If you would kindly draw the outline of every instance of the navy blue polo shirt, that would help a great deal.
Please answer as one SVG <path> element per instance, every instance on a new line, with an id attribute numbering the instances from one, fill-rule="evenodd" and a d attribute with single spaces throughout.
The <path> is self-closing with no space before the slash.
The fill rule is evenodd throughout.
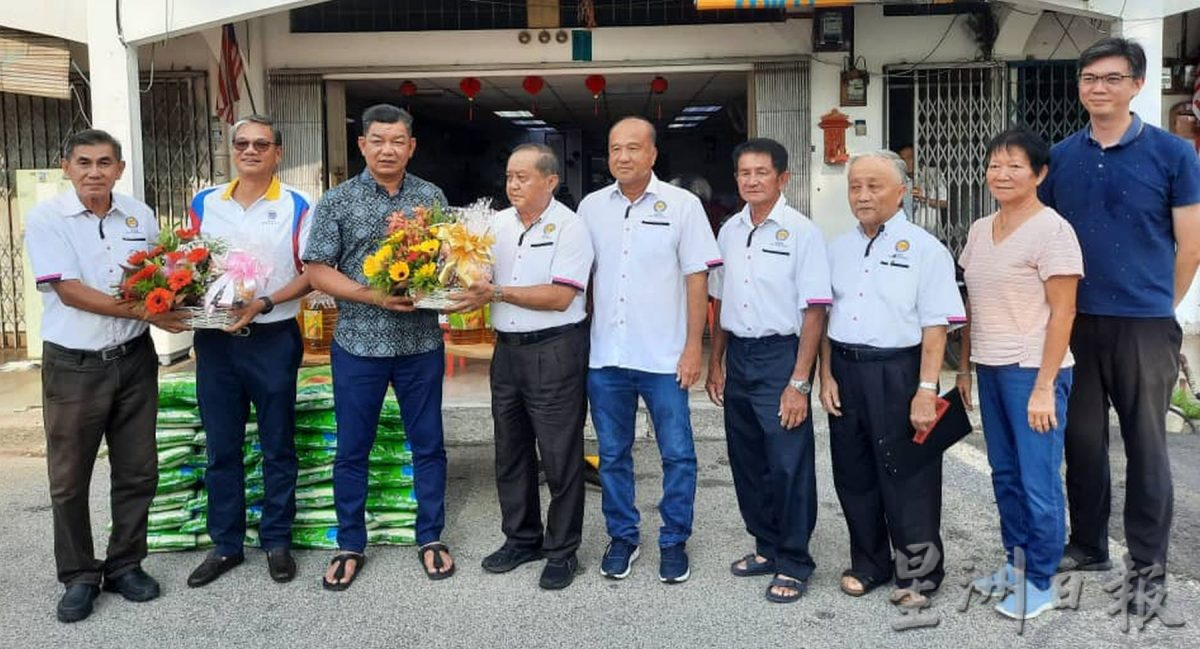
<path id="1" fill-rule="evenodd" d="M 1039 189 L 1039 198 L 1073 225 L 1083 254 L 1085 274 L 1078 287 L 1077 312 L 1090 315 L 1132 317 L 1173 317 L 1175 244 L 1172 208 L 1200 203 L 1200 161 L 1192 144 L 1157 127 L 1145 124 L 1135 113 L 1130 127 L 1117 144 L 1105 149 L 1092 137 L 1090 125 L 1053 146 L 1048 176 Z"/>

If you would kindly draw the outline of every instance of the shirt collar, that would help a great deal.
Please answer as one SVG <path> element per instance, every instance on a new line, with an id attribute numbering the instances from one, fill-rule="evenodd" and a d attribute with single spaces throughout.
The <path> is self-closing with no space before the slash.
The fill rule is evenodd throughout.
<path id="1" fill-rule="evenodd" d="M 374 187 L 376 191 L 380 192 L 386 195 L 390 195 L 386 188 L 379 184 L 371 173 L 369 169 L 364 169 L 358 177 L 360 181 Z M 406 170 L 397 189 L 397 196 L 403 194 L 408 175 Z"/>
<path id="2" fill-rule="evenodd" d="M 266 192 L 263 197 L 265 200 L 272 201 L 279 200 L 281 196 L 281 182 L 278 176 L 274 176 Z M 236 178 L 229 183 L 226 189 L 221 196 L 221 200 L 231 200 L 234 192 L 241 179 Z"/>
<path id="3" fill-rule="evenodd" d="M 893 232 L 900 226 L 908 221 L 907 216 L 903 209 L 900 209 L 890 218 L 881 224 L 876 236 L 884 236 L 888 233 Z M 857 229 L 862 236 L 867 239 L 871 238 L 864 232 L 861 223 L 857 225 Z M 891 230 L 888 229 L 890 226 Z"/>
<path id="4" fill-rule="evenodd" d="M 60 195 L 59 205 L 61 214 L 68 217 L 78 216 L 89 212 L 78 196 L 77 192 L 72 189 Z M 112 200 L 109 213 L 116 211 L 127 215 L 133 213 L 134 205 L 132 198 L 116 192 L 111 192 Z M 104 217 L 108 214 L 96 216 Z"/>
<path id="5" fill-rule="evenodd" d="M 635 204 L 640 203 L 645 197 L 650 195 L 661 196 L 660 181 L 652 171 L 650 180 L 642 196 L 638 197 L 638 199 L 632 202 Z M 621 192 L 619 182 L 614 182 L 611 191 L 611 196 L 629 201 Z"/>
<path id="6" fill-rule="evenodd" d="M 1131 112 L 1132 121 L 1130 125 L 1117 143 L 1109 148 L 1126 146 L 1138 138 L 1143 131 L 1145 125 L 1137 113 Z M 1086 134 L 1088 142 L 1093 144 L 1099 146 L 1099 142 L 1095 140 L 1092 134 L 1092 127 L 1090 123 L 1086 127 Z"/>
<path id="7" fill-rule="evenodd" d="M 513 211 L 513 217 L 519 227 L 523 229 L 530 229 L 552 214 L 560 203 L 556 199 L 552 197 L 545 209 L 526 227 L 522 221 L 519 213 L 514 206 Z"/>
<path id="8" fill-rule="evenodd" d="M 780 224 L 780 215 L 787 206 L 787 201 L 785 196 L 781 193 L 779 197 L 766 217 L 763 221 L 763 225 L 770 220 Z M 739 213 L 738 217 L 743 224 L 752 229 L 756 227 L 751 220 L 751 208 L 748 202 Z"/>

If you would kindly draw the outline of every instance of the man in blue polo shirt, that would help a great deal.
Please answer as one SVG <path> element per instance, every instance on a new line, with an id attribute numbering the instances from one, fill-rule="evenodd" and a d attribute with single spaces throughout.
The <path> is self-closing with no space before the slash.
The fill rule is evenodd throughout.
<path id="1" fill-rule="evenodd" d="M 1127 545 L 1136 567 L 1165 566 L 1174 503 L 1165 432 L 1165 415 L 1178 372 L 1181 331 L 1174 317 L 1175 308 L 1187 292 L 1200 261 L 1200 164 L 1191 143 L 1147 124 L 1129 110 L 1130 101 L 1144 86 L 1146 61 L 1142 46 L 1124 39 L 1106 37 L 1080 54 L 1079 93 L 1091 124 L 1054 146 L 1049 175 L 1041 187 L 1041 199 L 1073 224 L 1083 251 L 1086 273 L 1079 286 L 1071 348 L 1076 358 L 1074 386 L 1069 402 L 1065 440 L 1066 474 L 1071 532 L 1059 570 L 1107 570 L 1111 565 L 1107 541 L 1112 489 L 1109 467 L 1109 403 L 1118 411 L 1127 459 L 1124 523 Z"/>

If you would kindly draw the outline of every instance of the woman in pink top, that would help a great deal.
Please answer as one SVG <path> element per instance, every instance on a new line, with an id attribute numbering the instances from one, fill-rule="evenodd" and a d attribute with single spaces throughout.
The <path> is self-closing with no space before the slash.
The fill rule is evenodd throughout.
<path id="1" fill-rule="evenodd" d="M 1037 187 L 1048 173 L 1049 147 L 1038 135 L 1020 128 L 997 135 L 988 145 L 987 184 L 1000 207 L 997 213 L 974 222 L 959 260 L 967 284 L 969 335 L 963 335 L 962 365 L 957 384 L 966 404 L 970 405 L 971 377 L 966 358 L 975 363 L 983 425 L 1007 561 L 1003 568 L 975 582 L 975 588 L 986 594 L 995 589 L 1004 596 L 995 609 L 1010 618 L 1030 619 L 1054 607 L 1051 582 L 1062 553 L 1065 537 L 1064 499 L 1059 471 L 1062 462 L 1067 401 L 1071 385 L 1073 360 L 1067 348 L 1075 312 L 1076 286 L 1083 272 L 1081 251 L 1071 225 L 1038 200 Z M 1018 591 L 1024 588 L 1024 607 L 1018 607 Z"/>

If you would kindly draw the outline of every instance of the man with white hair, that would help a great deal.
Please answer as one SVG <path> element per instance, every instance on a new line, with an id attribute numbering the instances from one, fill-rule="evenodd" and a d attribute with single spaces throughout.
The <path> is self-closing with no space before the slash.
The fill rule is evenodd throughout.
<path id="1" fill-rule="evenodd" d="M 858 155 L 848 164 L 849 203 L 859 225 L 831 242 L 829 254 L 833 300 L 821 356 L 821 401 L 830 416 L 830 442 L 834 481 L 850 534 L 851 568 L 842 574 L 841 589 L 850 596 L 860 596 L 893 578 L 893 552 L 898 567 L 891 602 L 921 607 L 927 600 L 916 580 L 939 586 L 944 576 L 940 523 L 942 475 L 940 458 L 918 467 L 897 467 L 886 451 L 891 442 L 911 438 L 916 430 L 928 429 L 935 422 L 938 381 L 948 325 L 965 322 L 964 308 L 955 280 L 955 265 L 950 253 L 935 237 L 910 222 L 902 208 L 905 191 L 905 162 L 891 151 Z"/>

